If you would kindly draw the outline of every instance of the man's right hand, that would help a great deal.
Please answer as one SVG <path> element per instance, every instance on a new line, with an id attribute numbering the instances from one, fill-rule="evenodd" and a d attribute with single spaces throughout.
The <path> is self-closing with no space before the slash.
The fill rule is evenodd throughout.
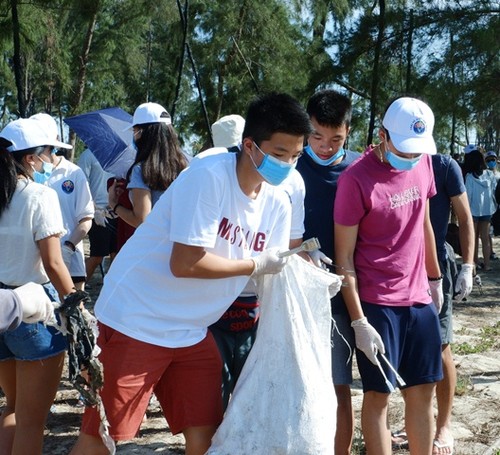
<path id="1" fill-rule="evenodd" d="M 378 352 L 385 353 L 385 347 L 381 337 L 372 325 L 368 322 L 366 317 L 364 317 L 351 322 L 351 326 L 355 333 L 356 347 L 363 352 L 374 365 L 378 365 L 377 354 Z"/>
<path id="2" fill-rule="evenodd" d="M 272 248 L 262 252 L 259 256 L 251 258 L 255 265 L 252 276 L 257 276 L 267 274 L 276 274 L 280 272 L 284 267 L 287 261 L 287 258 L 282 258 L 278 256 L 279 248 Z"/>

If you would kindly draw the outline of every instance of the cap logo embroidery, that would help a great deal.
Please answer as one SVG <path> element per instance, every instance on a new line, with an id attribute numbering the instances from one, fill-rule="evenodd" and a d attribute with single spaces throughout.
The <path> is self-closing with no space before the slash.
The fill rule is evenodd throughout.
<path id="1" fill-rule="evenodd" d="M 415 120 L 414 120 L 412 124 L 411 123 L 411 128 L 415 134 L 421 134 L 425 133 L 426 129 L 426 125 L 424 120 L 419 118 Z"/>

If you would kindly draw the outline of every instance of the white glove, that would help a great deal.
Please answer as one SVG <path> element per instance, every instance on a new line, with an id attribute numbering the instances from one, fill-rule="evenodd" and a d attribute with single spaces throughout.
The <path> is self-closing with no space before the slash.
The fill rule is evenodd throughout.
<path id="1" fill-rule="evenodd" d="M 69 271 L 69 269 L 71 264 L 72 258 L 75 253 L 75 252 L 70 246 L 63 244 L 61 247 L 62 254 L 63 260 L 65 264 Z"/>
<path id="2" fill-rule="evenodd" d="M 107 220 L 106 215 L 108 212 L 106 208 L 95 206 L 94 217 L 94 222 L 99 226 L 105 227 L 107 223 Z"/>
<path id="3" fill-rule="evenodd" d="M 443 288 L 442 284 L 443 282 L 442 278 L 438 280 L 429 281 L 429 291 L 433 302 L 436 307 L 438 315 L 442 308 L 444 301 Z"/>
<path id="4" fill-rule="evenodd" d="M 374 365 L 378 365 L 378 360 L 376 356 L 378 352 L 385 353 L 385 347 L 381 337 L 372 325 L 368 322 L 366 316 L 351 322 L 351 326 L 354 330 L 355 336 L 356 347 L 363 352 Z"/>
<path id="5" fill-rule="evenodd" d="M 28 323 L 35 323 L 39 321 L 46 323 L 55 320 L 54 311 L 54 306 L 41 285 L 30 282 L 28 283 L 13 290 L 13 291 L 17 296 L 21 303 L 23 315 L 23 322 Z"/>
<path id="6" fill-rule="evenodd" d="M 334 281 L 328 288 L 330 298 L 332 298 L 340 291 L 343 282 L 344 276 L 340 275 L 332 274 L 334 278 Z"/>
<path id="7" fill-rule="evenodd" d="M 313 262 L 317 267 L 326 269 L 325 264 L 329 265 L 333 265 L 333 261 L 327 256 L 322 252 L 319 250 L 313 250 L 308 253 Z"/>
<path id="8" fill-rule="evenodd" d="M 455 288 L 455 294 L 459 294 L 454 298 L 459 302 L 470 295 L 473 287 L 473 264 L 462 264 L 461 269 L 456 281 Z"/>
<path id="9" fill-rule="evenodd" d="M 272 248 L 262 252 L 259 256 L 251 258 L 255 265 L 254 270 L 251 276 L 257 276 L 265 274 L 275 274 L 280 272 L 284 267 L 287 261 L 288 257 L 281 258 L 278 256 L 279 248 Z"/>

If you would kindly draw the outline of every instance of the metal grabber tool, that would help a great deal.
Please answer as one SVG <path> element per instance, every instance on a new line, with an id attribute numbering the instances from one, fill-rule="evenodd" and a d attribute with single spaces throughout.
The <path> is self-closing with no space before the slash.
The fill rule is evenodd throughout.
<path id="1" fill-rule="evenodd" d="M 301 245 L 295 248 L 283 252 L 279 252 L 278 255 L 281 258 L 289 256 L 297 253 L 303 251 L 308 252 L 320 249 L 320 241 L 314 237 L 304 241 Z"/>

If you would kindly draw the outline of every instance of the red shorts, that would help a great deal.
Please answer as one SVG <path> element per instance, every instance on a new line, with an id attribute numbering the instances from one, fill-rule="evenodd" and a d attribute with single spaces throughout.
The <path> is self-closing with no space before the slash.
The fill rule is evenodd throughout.
<path id="1" fill-rule="evenodd" d="M 223 411 L 221 395 L 221 376 L 222 364 L 219 352 L 212 335 L 208 332 L 205 339 L 193 346 L 182 348 L 166 348 L 135 340 L 103 324 L 99 324 L 99 335 L 98 344 L 102 351 L 99 356 L 104 368 L 104 386 L 100 394 L 110 426 L 110 435 L 115 440 L 130 440 L 137 435 L 149 402 L 150 396 L 154 392 L 161 406 L 172 433 L 177 434 L 190 427 L 219 425 L 222 419 Z M 81 432 L 97 437 L 100 421 L 97 407 L 86 407 L 81 428 Z"/>

